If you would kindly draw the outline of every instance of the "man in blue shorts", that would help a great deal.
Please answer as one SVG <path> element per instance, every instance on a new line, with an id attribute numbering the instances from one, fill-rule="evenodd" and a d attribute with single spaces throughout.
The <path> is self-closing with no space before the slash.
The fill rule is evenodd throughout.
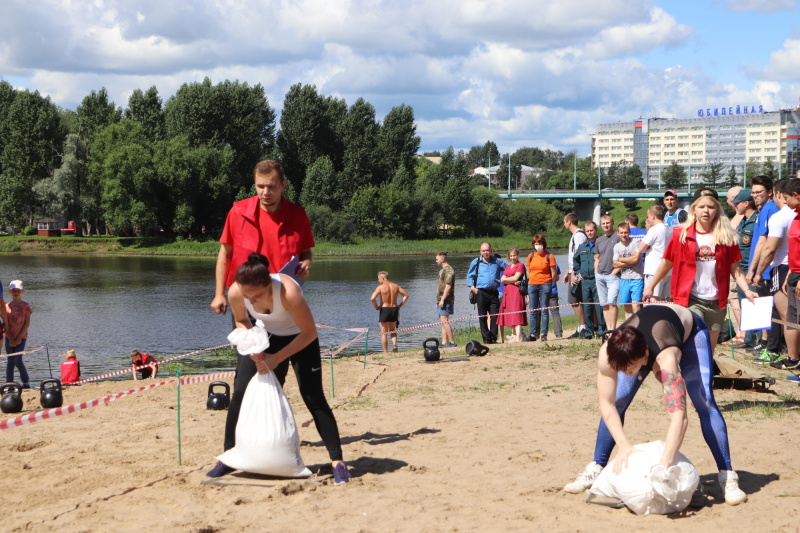
<path id="1" fill-rule="evenodd" d="M 642 294 L 644 286 L 643 277 L 643 264 L 641 256 L 638 251 L 639 247 L 639 240 L 634 241 L 631 237 L 628 224 L 624 223 L 618 225 L 617 234 L 620 240 L 613 248 L 613 267 L 621 269 L 619 303 L 624 304 L 626 320 L 641 308 Z"/>

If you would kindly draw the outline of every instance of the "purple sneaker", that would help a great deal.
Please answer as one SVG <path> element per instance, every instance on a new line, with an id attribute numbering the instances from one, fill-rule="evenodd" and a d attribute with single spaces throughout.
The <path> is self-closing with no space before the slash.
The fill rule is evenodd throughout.
<path id="1" fill-rule="evenodd" d="M 350 481 L 351 477 L 346 465 L 344 462 L 340 462 L 334 467 L 332 467 L 332 471 L 334 478 L 334 485 L 339 485 L 348 483 Z"/>
<path id="2" fill-rule="evenodd" d="M 218 478 L 229 474 L 236 470 L 226 465 L 219 460 L 215 465 L 216 466 L 206 473 L 206 476 L 212 478 Z"/>

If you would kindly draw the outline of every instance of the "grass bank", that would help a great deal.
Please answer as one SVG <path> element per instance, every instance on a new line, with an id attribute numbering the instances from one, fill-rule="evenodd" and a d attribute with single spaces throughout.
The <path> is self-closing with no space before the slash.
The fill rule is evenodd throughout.
<path id="1" fill-rule="evenodd" d="M 31 253 L 122 254 L 164 256 L 186 256 L 213 257 L 218 253 L 219 245 L 213 238 L 185 240 L 181 238 L 159 237 L 83 237 L 72 236 L 52 237 L 24 236 L 0 236 L 0 253 Z M 353 244 L 318 242 L 314 250 L 316 256 L 370 256 L 435 254 L 440 251 L 456 254 L 478 253 L 482 241 L 489 241 L 495 250 L 502 255 L 511 247 L 519 247 L 524 252 L 529 251 L 532 234 L 518 232 L 509 232 L 501 237 L 487 237 L 449 238 L 445 236 L 436 239 L 418 240 L 386 239 L 365 239 Z M 547 235 L 548 247 L 553 250 L 567 248 L 569 235 L 564 231 L 554 235 Z M 616 223 L 622 222 L 629 211 L 622 205 L 622 201 L 612 201 L 612 214 Z M 642 201 L 633 212 L 639 216 L 639 227 L 643 227 L 647 209 L 653 202 Z"/>

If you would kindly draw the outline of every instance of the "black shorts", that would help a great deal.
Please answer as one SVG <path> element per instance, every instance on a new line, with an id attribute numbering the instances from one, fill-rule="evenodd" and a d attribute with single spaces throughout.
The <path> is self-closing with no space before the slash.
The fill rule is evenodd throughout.
<path id="1" fill-rule="evenodd" d="M 382 307 L 379 311 L 379 322 L 398 322 L 399 318 L 399 307 Z"/>
<path id="2" fill-rule="evenodd" d="M 781 290 L 781 288 L 787 277 L 789 272 L 789 268 L 788 265 L 778 265 L 772 269 L 770 284 L 770 293 L 773 294 Z"/>
<path id="3" fill-rule="evenodd" d="M 567 301 L 571 304 L 583 302 L 582 291 L 582 282 L 580 281 L 575 285 L 568 285 L 568 297 Z"/>

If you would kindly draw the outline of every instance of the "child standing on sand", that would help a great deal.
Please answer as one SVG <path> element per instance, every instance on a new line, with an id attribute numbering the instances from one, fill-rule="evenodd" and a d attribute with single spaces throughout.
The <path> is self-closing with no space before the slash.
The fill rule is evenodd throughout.
<path id="1" fill-rule="evenodd" d="M 8 285 L 12 300 L 6 304 L 8 319 L 5 329 L 5 345 L 6 353 L 10 354 L 24 351 L 30 322 L 31 309 L 28 303 L 21 299 L 24 289 L 22 280 L 14 280 Z M 6 374 L 6 381 L 11 382 L 14 378 L 14 368 L 18 368 L 23 388 L 30 388 L 28 372 L 23 362 L 23 355 L 8 355 Z"/>

